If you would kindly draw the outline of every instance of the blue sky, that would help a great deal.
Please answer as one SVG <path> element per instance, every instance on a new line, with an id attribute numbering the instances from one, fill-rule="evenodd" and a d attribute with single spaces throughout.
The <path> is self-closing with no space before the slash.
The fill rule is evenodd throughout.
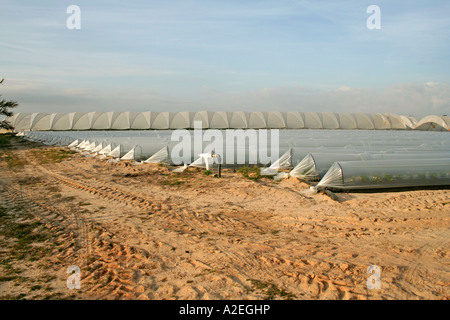
<path id="1" fill-rule="evenodd" d="M 0 0 L 0 78 L 6 79 L 1 91 L 4 97 L 17 100 L 21 112 L 119 111 L 279 110 L 351 112 L 386 112 L 417 115 L 450 114 L 450 1 L 443 1 L 199 1 L 195 0 L 133 1 L 34 1 Z M 366 27 L 367 7 L 374 4 L 381 8 L 381 30 L 370 30 Z M 67 7 L 74 4 L 81 8 L 81 30 L 69 30 L 66 25 Z"/>

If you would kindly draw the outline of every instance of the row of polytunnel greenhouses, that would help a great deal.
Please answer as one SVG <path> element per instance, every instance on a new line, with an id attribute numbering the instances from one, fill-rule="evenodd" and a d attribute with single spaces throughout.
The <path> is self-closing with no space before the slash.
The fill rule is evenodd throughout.
<path id="1" fill-rule="evenodd" d="M 320 189 L 347 190 L 409 187 L 450 186 L 450 134 L 446 132 L 406 130 L 402 131 L 384 130 L 282 130 L 277 130 L 276 158 L 272 157 L 269 161 L 261 156 L 274 151 L 270 143 L 263 143 L 262 139 L 256 141 L 256 145 L 252 145 L 250 140 L 245 144 L 227 146 L 224 141 L 223 147 L 214 149 L 221 157 L 221 165 L 225 167 L 235 167 L 239 165 L 257 165 L 261 167 L 261 174 L 279 179 L 284 178 L 296 178 L 306 181 Z M 172 139 L 174 130 L 107 131 L 91 130 L 89 131 L 25 131 L 18 134 L 30 140 L 43 142 L 48 145 L 67 147 L 80 152 L 84 155 L 115 162 L 127 160 L 138 166 L 148 163 L 165 163 L 171 165 L 182 165 L 181 170 L 190 167 L 207 167 L 215 165 L 216 159 L 200 157 L 200 152 L 206 150 L 208 143 L 203 141 L 199 153 L 193 145 L 188 154 L 181 155 L 175 151 L 180 142 Z M 245 161 L 238 164 L 236 158 L 242 155 Z M 193 137 L 195 130 L 185 130 Z M 228 130 L 216 130 L 224 134 Z M 227 157 L 232 153 L 234 157 Z"/>
<path id="2" fill-rule="evenodd" d="M 450 131 L 450 118 L 446 116 L 429 115 L 420 119 L 410 116 L 377 113 L 371 114 L 364 113 L 300 112 L 295 111 L 289 112 L 264 112 L 260 111 L 250 112 L 239 111 L 233 112 L 222 111 L 176 112 L 159 112 L 147 111 L 145 112 L 91 112 L 85 113 L 81 112 L 63 113 L 18 113 L 6 120 L 18 131 L 58 131 L 81 130 L 152 130 L 183 129 L 194 128 L 196 121 L 200 122 L 203 128 L 220 129 L 234 128 L 295 129 L 347 129 L 376 130 L 401 130 Z"/>

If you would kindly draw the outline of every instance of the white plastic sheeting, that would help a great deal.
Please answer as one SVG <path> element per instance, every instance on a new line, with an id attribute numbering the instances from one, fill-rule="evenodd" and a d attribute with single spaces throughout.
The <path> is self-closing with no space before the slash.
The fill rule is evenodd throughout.
<path id="1" fill-rule="evenodd" d="M 391 154 L 361 153 L 357 154 L 351 153 L 310 153 L 293 169 L 289 172 L 289 176 L 296 177 L 307 180 L 313 181 L 317 181 L 321 179 L 335 162 L 348 161 L 386 160 L 398 160 L 402 159 L 409 160 L 427 159 L 434 158 L 446 158 L 450 159 L 450 151 L 446 152 L 432 152 L 414 153 L 408 153 L 410 152 Z"/>
<path id="2" fill-rule="evenodd" d="M 278 157 L 282 157 L 290 149 L 290 167 L 294 167 L 302 161 L 308 153 L 334 153 L 338 154 L 383 153 L 408 153 L 445 152 L 450 150 L 450 136 L 445 132 L 399 131 L 357 130 L 279 130 Z M 50 145 L 66 146 L 77 140 L 81 142 L 77 148 L 112 156 L 122 157 L 133 149 L 139 146 L 139 150 L 131 153 L 127 158 L 133 156 L 135 160 L 145 160 L 150 158 L 162 149 L 167 147 L 168 162 L 179 164 L 193 162 L 201 151 L 194 149 L 195 130 L 186 130 L 191 136 L 192 143 L 190 155 L 182 160 L 173 151 L 179 142 L 171 139 L 174 130 L 108 131 L 90 130 L 92 131 L 58 131 L 24 132 L 25 137 L 30 140 L 41 141 Z M 263 139 L 258 139 L 257 145 L 252 145 L 253 149 L 249 149 L 250 142 L 240 146 L 237 142 L 230 150 L 225 142 L 221 154 L 225 165 L 235 163 L 239 157 L 249 160 L 251 155 L 259 164 L 276 166 L 275 160 L 268 164 L 261 161 L 259 154 L 270 155 L 272 145 L 270 134 L 267 134 L 266 145 L 261 145 Z M 202 142 L 202 149 L 210 144 L 210 140 Z M 235 157 L 227 157 L 228 152 L 233 152 Z M 112 153 L 120 144 L 121 148 Z M 227 130 L 220 131 L 225 135 Z M 279 168 L 286 168 L 285 164 Z"/>
<path id="3" fill-rule="evenodd" d="M 108 144 L 102 149 L 98 152 L 100 155 L 107 155 L 113 151 L 116 147 L 115 144 L 111 143 Z"/>
<path id="4" fill-rule="evenodd" d="M 293 170 L 289 172 L 290 176 L 313 181 L 319 180 L 337 160 L 341 161 L 350 160 L 363 160 L 370 155 L 366 154 L 337 153 L 309 153 Z"/>
<path id="5" fill-rule="evenodd" d="M 325 175 L 316 186 L 317 189 L 327 188 L 334 190 L 376 189 L 383 188 L 415 187 L 436 186 L 450 186 L 450 158 L 441 158 L 443 159 L 385 160 L 357 161 L 343 161 L 335 162 Z"/>
<path id="6" fill-rule="evenodd" d="M 145 112 L 96 112 L 82 113 L 78 112 L 66 113 L 18 113 L 6 120 L 14 126 L 16 131 L 45 131 L 56 130 L 60 131 L 77 130 L 144 130 L 153 129 L 157 130 L 194 128 L 194 121 L 200 121 L 203 128 L 210 128 L 225 129 L 230 128 L 253 129 L 264 129 L 268 128 L 281 129 L 349 129 L 374 130 L 407 130 L 411 129 L 441 131 L 450 131 L 449 117 L 430 115 L 419 120 L 413 117 L 393 114 L 382 114 L 315 112 L 281 112 L 277 111 L 271 112 L 256 111 L 252 112 L 239 111 L 233 112 L 220 111 L 214 112 L 209 111 L 191 112 L 157 112 L 147 111 Z"/>
<path id="7" fill-rule="evenodd" d="M 166 147 L 164 147 L 158 151 L 150 157 L 143 162 L 147 163 L 162 163 L 169 162 L 170 157 L 167 145 Z"/>
<path id="8" fill-rule="evenodd" d="M 261 170 L 262 174 L 275 175 L 274 180 L 289 176 L 312 180 L 320 180 L 316 187 L 343 190 L 442 185 L 449 185 L 450 155 L 450 135 L 446 132 L 411 130 L 398 131 L 386 130 L 290 130 L 279 130 L 278 159 L 272 162 L 269 167 Z M 197 162 L 199 152 L 210 152 L 204 148 L 209 145 L 210 141 L 202 141 L 202 150 L 197 151 L 194 147 L 195 130 L 186 131 L 191 135 L 191 148 L 187 157 L 182 157 L 175 151 L 179 141 L 172 141 L 173 130 L 114 131 L 90 130 L 92 131 L 58 131 L 24 132 L 23 136 L 28 139 L 43 142 L 48 145 L 67 146 L 74 150 L 80 151 L 83 155 L 107 158 L 111 161 L 129 160 L 133 161 L 146 160 L 138 163 L 152 163 L 185 164 L 179 170 L 185 170 L 189 165 L 207 167 L 202 158 Z M 224 166 L 235 166 L 237 158 L 243 156 L 247 165 L 251 155 L 260 162 L 259 155 L 255 155 L 255 150 L 250 150 L 250 145 L 235 145 L 230 148 L 223 148 L 221 156 Z M 260 114 L 254 119 L 248 114 L 240 114 L 247 122 L 256 127 L 269 120 L 269 115 Z M 180 127 L 186 126 L 185 120 L 194 115 L 185 113 L 184 118 L 159 118 L 163 127 L 169 121 L 177 121 Z M 268 155 L 272 141 L 266 145 L 258 145 L 260 141 L 255 145 Z M 98 125 L 113 115 L 95 118 L 91 115 L 91 121 L 100 121 Z M 211 123 L 215 114 L 208 113 L 200 115 Z M 222 120 L 232 121 L 229 113 L 220 114 Z M 82 115 L 73 114 L 73 119 L 83 120 Z M 307 122 L 315 118 L 312 114 L 303 119 Z M 280 120 L 280 113 L 271 115 Z M 231 160 L 227 157 L 232 151 L 234 155 Z M 147 119 L 158 119 L 149 114 Z M 293 168 L 290 172 L 278 172 Z"/>
<path id="9" fill-rule="evenodd" d="M 121 160 L 129 160 L 142 159 L 142 154 L 143 154 L 141 146 L 138 145 L 133 147 L 122 157 L 121 156 Z"/>
<path id="10" fill-rule="evenodd" d="M 106 142 L 101 142 L 99 143 L 98 143 L 96 147 L 92 150 L 92 153 L 98 153 L 102 150 L 107 146 Z M 70 145 L 69 146 L 70 148 Z"/>
<path id="11" fill-rule="evenodd" d="M 419 130 L 430 131 L 450 131 L 450 117 L 446 116 L 438 117 L 440 116 L 431 115 L 423 118 L 419 121 L 417 123 L 415 127 L 415 129 Z"/>
<path id="12" fill-rule="evenodd" d="M 290 149 L 284 153 L 279 159 L 272 164 L 271 163 L 270 167 L 261 169 L 261 175 L 273 175 L 277 174 L 280 169 L 286 169 L 291 167 L 292 165 L 292 149 Z"/>
<path id="13" fill-rule="evenodd" d="M 193 162 L 189 165 L 190 167 L 209 168 L 211 168 L 214 164 L 214 158 L 210 157 L 210 158 L 199 157 L 198 159 Z"/>

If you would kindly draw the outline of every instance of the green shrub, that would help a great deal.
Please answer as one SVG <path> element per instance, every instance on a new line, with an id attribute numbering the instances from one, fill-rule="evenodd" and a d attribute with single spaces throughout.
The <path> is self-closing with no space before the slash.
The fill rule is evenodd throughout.
<path id="1" fill-rule="evenodd" d="M 261 175 L 261 171 L 259 167 L 255 165 L 255 166 L 251 168 L 247 166 L 244 166 L 238 169 L 238 172 L 242 174 L 242 176 L 251 180 L 258 181 L 262 177 Z"/>
<path id="2" fill-rule="evenodd" d="M 244 167 L 240 167 L 238 170 L 239 174 L 240 172 L 244 177 L 248 178 L 250 172 L 250 168 L 247 166 L 242 166 Z"/>

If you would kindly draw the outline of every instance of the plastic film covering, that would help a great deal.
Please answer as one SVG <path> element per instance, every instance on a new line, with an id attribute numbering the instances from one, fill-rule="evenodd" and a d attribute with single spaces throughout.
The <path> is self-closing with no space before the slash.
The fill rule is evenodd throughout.
<path id="1" fill-rule="evenodd" d="M 101 155 L 106 155 L 112 152 L 112 150 L 114 150 L 116 146 L 114 145 L 116 144 L 110 143 L 108 144 L 102 149 L 98 152 Z"/>
<path id="2" fill-rule="evenodd" d="M 137 160 L 142 159 L 142 150 L 141 146 L 137 145 L 132 148 L 123 156 L 122 155 L 121 160 Z"/>
<path id="3" fill-rule="evenodd" d="M 210 168 L 214 165 L 214 159 L 212 158 L 208 158 L 206 159 L 202 157 L 200 157 L 189 165 L 189 167 L 207 168 L 207 163 Z"/>
<path id="4" fill-rule="evenodd" d="M 302 129 L 396 130 L 450 131 L 450 125 L 448 117 L 431 115 L 421 119 L 393 114 L 380 114 L 316 112 L 281 112 L 241 111 L 231 112 L 219 111 L 215 112 L 207 111 L 191 112 L 187 111 L 177 112 L 96 112 L 82 113 L 78 112 L 66 113 L 18 113 L 6 120 L 14 126 L 16 131 L 83 130 L 151 130 L 194 128 L 194 121 L 201 121 L 203 128 L 230 129 L 246 128 L 264 129 L 277 128 Z"/>
<path id="5" fill-rule="evenodd" d="M 290 176 L 312 181 L 316 181 L 320 180 L 335 162 L 342 161 L 353 161 L 376 160 L 398 160 L 403 159 L 407 160 L 422 159 L 450 158 L 450 152 L 433 152 L 411 153 L 407 152 L 401 153 L 369 153 L 309 153 L 289 174 Z"/>
<path id="6" fill-rule="evenodd" d="M 450 131 L 450 118 L 447 116 L 442 116 L 430 115 L 423 118 L 415 124 L 415 129 L 423 131 Z"/>
<path id="7" fill-rule="evenodd" d="M 169 154 L 168 149 L 167 147 L 164 147 L 143 162 L 148 163 L 163 163 L 168 162 L 170 158 Z"/>
<path id="8" fill-rule="evenodd" d="M 103 142 L 98 143 L 96 147 L 92 150 L 92 153 L 97 153 L 104 149 L 106 146 L 106 142 L 105 142 L 101 141 Z"/>
<path id="9" fill-rule="evenodd" d="M 119 158 L 120 158 L 126 154 L 126 153 L 123 148 L 122 145 L 119 144 L 119 145 L 106 155 L 110 157 Z"/>
<path id="10" fill-rule="evenodd" d="M 69 148 L 75 147 L 81 142 L 77 139 L 75 140 L 68 145 Z"/>
<path id="11" fill-rule="evenodd" d="M 440 186 L 446 186 L 450 185 L 450 158 L 443 158 L 439 159 L 389 160 L 351 161 L 345 161 L 335 162 L 316 186 L 319 189 L 324 188 L 340 190 L 373 189 L 388 188 L 411 187 Z"/>
<path id="12" fill-rule="evenodd" d="M 278 160 L 273 163 L 270 167 L 261 169 L 261 175 L 274 175 L 278 173 L 278 170 L 282 169 L 286 169 L 292 166 L 292 149 L 290 149 L 284 153 Z"/>
<path id="13" fill-rule="evenodd" d="M 318 172 L 310 172 L 310 179 L 316 179 L 317 173 L 320 177 L 335 161 L 344 161 L 359 160 L 354 155 L 366 153 L 372 154 L 373 160 L 380 159 L 392 159 L 435 158 L 438 153 L 440 158 L 445 154 L 450 152 L 450 135 L 446 132 L 401 131 L 361 130 L 320 130 L 286 129 L 277 130 L 279 137 L 272 141 L 271 133 L 267 132 L 263 135 L 259 134 L 259 129 L 247 129 L 253 131 L 244 140 L 235 135 L 229 148 L 228 130 L 215 130 L 218 135 L 222 134 L 224 144 L 222 150 L 217 150 L 224 161 L 224 166 L 230 166 L 234 164 L 246 164 L 269 165 L 274 169 L 277 165 L 282 170 L 288 166 L 275 164 L 290 149 L 290 168 L 294 168 L 302 162 L 312 168 L 308 162 L 316 164 Z M 136 146 L 140 146 L 142 152 L 134 153 L 132 160 L 147 160 L 166 146 L 169 157 L 168 162 L 174 164 L 191 163 L 197 159 L 199 153 L 212 151 L 204 149 L 210 146 L 211 140 L 202 141 L 202 150 L 197 150 L 195 142 L 196 137 L 195 130 L 186 130 L 191 141 L 190 154 L 182 158 L 178 147 L 180 140 L 176 139 L 172 140 L 173 130 L 153 130 L 109 131 L 92 130 L 90 131 L 27 131 L 22 134 L 27 139 L 43 142 L 48 145 L 62 145 L 66 146 L 77 140 L 80 144 L 70 147 L 77 150 L 113 156 L 119 152 L 111 153 L 120 143 L 122 150 L 116 157 L 122 157 Z M 115 114 L 109 115 L 98 116 L 96 121 L 114 120 Z M 310 153 L 314 156 L 313 162 L 304 158 Z M 72 114 L 73 119 L 82 119 L 80 115 Z M 272 144 L 278 140 L 277 148 L 272 148 Z M 406 154 L 418 154 L 412 158 Z M 98 151 L 100 144 L 105 147 Z M 110 150 L 104 150 L 110 144 Z M 208 131 L 203 131 L 205 137 Z M 348 158 L 351 153 L 354 158 Z M 306 169 L 299 166 L 297 169 Z"/>

